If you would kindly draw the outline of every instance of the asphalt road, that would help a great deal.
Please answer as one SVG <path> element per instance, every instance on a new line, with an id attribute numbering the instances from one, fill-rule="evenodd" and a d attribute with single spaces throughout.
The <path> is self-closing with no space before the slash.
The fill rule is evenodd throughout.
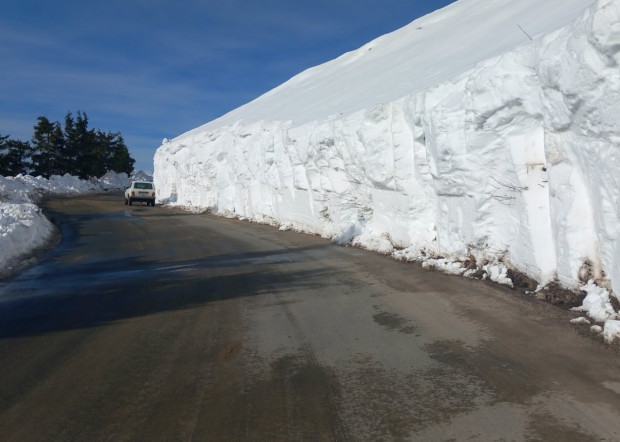
<path id="1" fill-rule="evenodd" d="M 319 237 L 280 231 L 272 227 L 142 205 L 124 206 L 122 196 L 111 194 L 48 201 L 47 207 L 62 233 L 61 244 L 18 277 L 0 284 L 0 441 L 189 440 L 369 440 L 620 440 L 620 355 L 594 339 L 581 334 L 568 320 L 576 315 L 500 287 L 428 271 L 369 252 L 335 245 Z"/>

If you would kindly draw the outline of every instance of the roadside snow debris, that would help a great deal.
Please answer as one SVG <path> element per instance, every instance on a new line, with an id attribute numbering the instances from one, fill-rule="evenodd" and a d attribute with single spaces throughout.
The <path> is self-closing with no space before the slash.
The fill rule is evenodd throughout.
<path id="1" fill-rule="evenodd" d="M 585 312 L 594 320 L 602 323 L 608 320 L 613 320 L 620 317 L 613 307 L 610 301 L 610 292 L 606 289 L 598 286 L 591 280 L 585 285 L 579 288 L 587 293 L 582 305 L 582 306 L 573 308 L 572 311 Z"/>
<path id="2" fill-rule="evenodd" d="M 0 277 L 11 273 L 14 263 L 33 250 L 44 245 L 52 233 L 53 225 L 43 214 L 37 203 L 43 195 L 63 195 L 104 191 L 114 189 L 122 189 L 129 184 L 130 178 L 124 173 L 109 172 L 99 179 L 83 180 L 67 174 L 63 176 L 53 176 L 49 179 L 24 175 L 13 177 L 0 176 Z"/>
<path id="3" fill-rule="evenodd" d="M 457 275 L 463 275 L 467 269 L 463 267 L 461 263 L 457 261 L 453 261 L 445 258 L 441 258 L 437 259 L 430 258 L 422 261 L 422 268 L 432 268 L 441 271 L 445 273 Z"/>
<path id="4" fill-rule="evenodd" d="M 599 323 L 604 323 L 603 327 L 596 325 L 591 327 L 591 331 L 598 334 L 602 332 L 605 341 L 609 343 L 613 342 L 616 338 L 620 339 L 620 313 L 615 311 L 611 303 L 609 291 L 607 289 L 597 286 L 593 280 L 589 280 L 587 284 L 583 285 L 580 289 L 586 292 L 586 296 L 583 302 L 582 306 L 573 308 L 572 311 L 582 312 L 586 312 L 590 318 Z M 578 322 L 578 320 L 587 320 L 584 318 L 578 318 L 571 321 L 573 323 L 586 323 L 585 321 Z"/>
<path id="5" fill-rule="evenodd" d="M 606 342 L 611 343 L 615 341 L 616 339 L 620 339 L 620 320 L 608 320 L 605 324 L 603 331 L 603 336 Z"/>
<path id="6" fill-rule="evenodd" d="M 590 329 L 590 332 L 594 334 L 601 334 L 603 330 L 603 329 L 601 326 L 597 325 L 592 325 Z"/>
<path id="7" fill-rule="evenodd" d="M 466 263 L 462 261 L 443 258 L 422 258 L 397 252 L 393 252 L 392 256 L 397 259 L 412 261 L 420 261 L 423 268 L 434 269 L 448 274 L 459 275 L 466 277 L 492 281 L 497 283 L 514 287 L 513 283 L 509 276 L 507 267 L 500 263 L 486 264 L 479 267 L 470 262 Z"/>
<path id="8" fill-rule="evenodd" d="M 583 317 L 579 317 L 577 318 L 572 319 L 569 321 L 573 324 L 580 324 L 591 325 L 591 323 L 587 318 Z"/>
<path id="9" fill-rule="evenodd" d="M 508 269 L 504 266 L 500 264 L 490 264 L 482 267 L 488 275 L 489 279 L 495 282 L 513 287 L 513 283 L 511 279 L 507 276 Z"/>

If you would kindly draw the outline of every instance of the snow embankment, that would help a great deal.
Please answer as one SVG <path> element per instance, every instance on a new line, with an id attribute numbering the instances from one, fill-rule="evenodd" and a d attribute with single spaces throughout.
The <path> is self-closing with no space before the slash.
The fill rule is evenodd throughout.
<path id="1" fill-rule="evenodd" d="M 36 177 L 20 175 L 16 177 L 6 177 L 0 176 L 0 277 L 10 273 L 12 267 L 15 262 L 33 250 L 44 245 L 51 235 L 53 227 L 50 222 L 43 214 L 37 203 L 42 195 L 62 195 L 93 192 L 115 189 L 123 189 L 130 183 L 127 174 L 110 172 L 97 180 L 86 181 L 70 175 L 58 176 L 52 176 L 49 180 L 42 177 Z"/>
<path id="2" fill-rule="evenodd" d="M 576 291 L 590 280 L 609 290 L 620 290 L 620 71 L 620 0 L 598 0 L 567 26 L 477 64 L 450 80 L 385 103 L 342 114 L 330 114 L 312 121 L 243 118 L 243 107 L 230 114 L 238 118 L 234 123 L 229 115 L 165 143 L 156 151 L 154 179 L 160 202 L 213 210 L 219 213 L 321 234 L 343 243 L 351 243 L 460 274 L 477 271 L 498 282 L 511 283 L 505 268 L 515 269 L 543 285 L 552 282 Z M 277 94 L 284 103 L 295 84 L 314 74 L 312 70 L 266 95 L 267 115 Z M 264 100 L 262 96 L 249 106 L 252 116 Z M 381 39 L 371 49 L 381 51 Z M 294 104 L 301 109 L 307 104 L 302 101 Z M 322 89 L 311 93 L 321 98 Z"/>

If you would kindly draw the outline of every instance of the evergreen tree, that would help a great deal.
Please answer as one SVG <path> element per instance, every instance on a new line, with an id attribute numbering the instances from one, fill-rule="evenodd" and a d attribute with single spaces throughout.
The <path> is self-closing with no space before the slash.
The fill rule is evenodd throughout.
<path id="1" fill-rule="evenodd" d="M 52 154 L 50 175 L 64 175 L 67 171 L 65 164 L 65 155 L 66 145 L 63 131 L 59 123 L 55 121 L 52 136 L 53 152 Z"/>
<path id="2" fill-rule="evenodd" d="M 105 170 L 112 170 L 118 173 L 125 173 L 130 174 L 133 172 L 135 160 L 131 156 L 122 136 L 120 133 L 112 133 L 108 132 L 107 134 L 101 134 L 105 141 L 104 144 L 106 148 L 105 155 Z"/>
<path id="3" fill-rule="evenodd" d="M 110 170 L 131 174 L 135 161 L 131 156 L 122 136 L 120 133 L 104 132 L 88 128 L 88 116 L 79 110 L 76 117 L 70 112 L 65 115 L 64 128 L 58 122 L 52 123 L 45 116 L 38 117 L 31 143 L 12 140 L 7 136 L 0 136 L 0 175 L 16 175 L 20 173 L 30 173 L 48 178 L 52 175 L 69 173 L 84 179 L 101 176 Z"/>
<path id="4" fill-rule="evenodd" d="M 54 167 L 54 153 L 55 147 L 54 143 L 55 139 L 54 134 L 55 129 L 54 124 L 49 121 L 45 116 L 39 116 L 37 125 L 34 128 L 34 134 L 32 138 L 32 144 L 33 152 L 32 159 L 33 175 L 41 175 L 48 179 L 51 175 Z"/>
<path id="5" fill-rule="evenodd" d="M 95 153 L 95 135 L 94 131 L 88 129 L 88 118 L 86 114 L 78 110 L 74 128 L 75 144 L 74 148 L 75 154 L 75 164 L 74 173 L 82 179 L 87 179 L 89 175 L 94 177 L 91 173 L 95 168 L 92 164 L 96 162 Z"/>
<path id="6" fill-rule="evenodd" d="M 30 143 L 11 139 L 7 136 L 0 136 L 0 175 L 7 176 L 15 176 L 21 174 L 27 174 L 30 170 L 30 164 L 29 159 L 31 154 Z"/>
<path id="7" fill-rule="evenodd" d="M 21 174 L 29 174 L 31 167 L 30 159 L 31 149 L 29 142 L 25 142 L 18 140 L 9 140 L 8 145 L 8 167 L 7 176 L 15 176 Z"/>
<path id="8" fill-rule="evenodd" d="M 9 139 L 8 136 L 0 136 L 0 175 L 5 176 L 11 175 L 8 172 L 9 168 L 8 166 L 9 162 L 8 153 L 8 143 Z"/>
<path id="9" fill-rule="evenodd" d="M 88 153 L 87 175 L 100 177 L 107 171 L 106 164 L 106 156 L 107 146 L 110 141 L 106 135 L 100 131 L 95 131 L 93 135 L 93 141 Z"/>
<path id="10" fill-rule="evenodd" d="M 67 112 L 65 118 L 64 133 L 65 145 L 62 168 L 66 171 L 71 173 L 77 169 L 77 154 L 78 150 L 77 141 L 77 134 L 75 130 L 75 122 L 71 112 Z M 74 176 L 75 172 L 73 172 Z"/>

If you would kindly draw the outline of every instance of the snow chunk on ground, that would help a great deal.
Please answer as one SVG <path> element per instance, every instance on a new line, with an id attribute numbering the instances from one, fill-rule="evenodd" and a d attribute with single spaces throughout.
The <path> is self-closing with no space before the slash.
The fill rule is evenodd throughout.
<path id="1" fill-rule="evenodd" d="M 601 326 L 597 325 L 593 325 L 592 327 L 591 325 L 590 332 L 593 334 L 598 334 L 602 333 L 603 329 Z"/>
<path id="2" fill-rule="evenodd" d="M 445 273 L 457 275 L 463 275 L 466 269 L 462 265 L 459 261 L 454 261 L 444 258 L 435 259 L 433 258 L 423 260 L 422 265 L 423 268 L 432 268 L 436 269 Z"/>
<path id="3" fill-rule="evenodd" d="M 620 338 L 620 320 L 608 320 L 605 324 L 603 331 L 603 336 L 606 342 L 611 343 L 615 340 Z"/>
<path id="4" fill-rule="evenodd" d="M 508 276 L 508 269 L 504 265 L 500 264 L 490 264 L 482 267 L 487 273 L 490 280 L 495 282 L 513 287 L 513 282 Z"/>
<path id="5" fill-rule="evenodd" d="M 610 301 L 610 292 L 606 289 L 598 286 L 591 280 L 586 284 L 580 288 L 587 293 L 586 297 L 583 302 L 582 306 L 573 308 L 573 311 L 585 312 L 593 319 L 597 322 L 604 322 L 617 319 L 620 316 L 615 311 Z"/>
<path id="6" fill-rule="evenodd" d="M 607 343 L 611 343 L 615 340 L 620 338 L 620 313 L 615 311 L 610 301 L 610 292 L 606 289 L 596 285 L 593 280 L 589 280 L 587 284 L 584 285 L 580 288 L 587 293 L 582 306 L 571 309 L 574 311 L 586 312 L 593 320 L 599 323 L 604 323 L 604 326 L 594 325 L 590 328 L 591 333 L 597 334 L 601 334 Z M 591 323 L 585 318 L 571 319 L 571 323 L 587 324 Z"/>

